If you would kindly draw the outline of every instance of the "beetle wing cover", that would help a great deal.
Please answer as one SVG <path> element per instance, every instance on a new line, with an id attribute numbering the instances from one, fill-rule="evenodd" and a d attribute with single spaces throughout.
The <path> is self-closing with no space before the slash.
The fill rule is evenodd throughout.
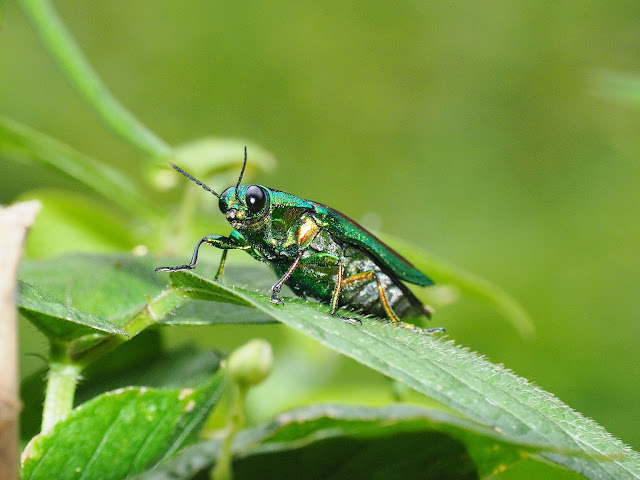
<path id="1" fill-rule="evenodd" d="M 381 266 L 389 270 L 400 279 L 417 285 L 426 286 L 432 285 L 434 282 L 398 253 L 356 222 L 340 212 L 330 207 L 314 202 L 316 213 L 329 218 L 325 218 L 326 227 L 330 233 L 339 239 L 351 244 L 357 245 L 369 253 L 380 262 Z"/>

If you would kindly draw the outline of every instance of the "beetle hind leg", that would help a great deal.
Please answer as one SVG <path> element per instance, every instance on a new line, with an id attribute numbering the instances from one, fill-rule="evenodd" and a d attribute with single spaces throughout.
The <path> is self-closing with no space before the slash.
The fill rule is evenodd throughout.
<path id="1" fill-rule="evenodd" d="M 335 316 L 340 319 L 346 323 L 353 324 L 358 324 L 363 325 L 360 319 L 353 317 L 345 317 L 336 313 L 338 305 L 338 301 L 342 287 L 344 284 L 343 276 L 344 274 L 344 267 L 341 263 L 338 266 L 338 277 L 336 282 L 336 286 L 332 295 L 331 304 L 331 315 Z"/>
<path id="2" fill-rule="evenodd" d="M 401 327 L 407 330 L 422 334 L 431 334 L 439 332 L 445 332 L 445 328 L 440 327 L 425 329 L 416 326 L 412 324 L 404 323 L 393 310 L 387 299 L 383 286 L 378 276 L 375 276 L 377 284 L 378 290 L 381 303 L 389 319 L 393 324 Z"/>

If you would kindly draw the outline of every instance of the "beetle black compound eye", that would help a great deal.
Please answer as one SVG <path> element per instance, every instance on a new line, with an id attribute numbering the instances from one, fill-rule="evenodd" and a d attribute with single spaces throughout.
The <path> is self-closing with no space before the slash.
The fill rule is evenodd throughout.
<path id="1" fill-rule="evenodd" d="M 264 207 L 266 198 L 263 189 L 255 185 L 253 185 L 248 187 L 246 191 L 245 198 L 246 204 L 249 210 L 253 213 L 257 213 Z"/>
<path id="2" fill-rule="evenodd" d="M 227 203 L 225 199 L 229 191 L 233 187 L 230 187 L 225 190 L 224 190 L 220 196 L 219 205 L 220 210 L 223 214 L 227 213 L 228 207 Z"/>

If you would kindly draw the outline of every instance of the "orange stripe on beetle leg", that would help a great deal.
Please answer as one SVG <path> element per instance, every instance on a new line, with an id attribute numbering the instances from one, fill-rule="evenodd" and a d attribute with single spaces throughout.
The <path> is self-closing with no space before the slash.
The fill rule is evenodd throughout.
<path id="1" fill-rule="evenodd" d="M 337 309 L 339 296 L 341 289 L 344 270 L 343 264 L 342 266 L 340 263 L 338 271 L 338 276 L 334 292 L 332 296 L 331 307 L 331 314 L 333 315 Z"/>
<path id="2" fill-rule="evenodd" d="M 395 324 L 403 324 L 399 318 L 391 308 L 386 297 L 384 289 L 377 275 L 376 278 L 380 300 L 385 311 L 390 320 Z"/>
<path id="3" fill-rule="evenodd" d="M 373 276 L 374 272 L 372 271 L 367 271 L 361 273 L 355 274 L 343 280 L 342 281 L 342 286 L 345 286 L 358 281 L 370 280 Z"/>

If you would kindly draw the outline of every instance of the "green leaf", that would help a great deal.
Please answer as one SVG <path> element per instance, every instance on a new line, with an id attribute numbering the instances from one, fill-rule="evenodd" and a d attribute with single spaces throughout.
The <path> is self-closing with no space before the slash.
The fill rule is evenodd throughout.
<path id="1" fill-rule="evenodd" d="M 128 226 L 122 217 L 102 203 L 79 193 L 56 190 L 34 190 L 21 195 L 20 199 L 37 199 L 42 203 L 43 207 L 37 221 L 30 231 L 27 243 L 27 255 L 31 258 L 40 258 L 74 251 L 109 252 L 131 250 L 140 243 L 136 237 L 137 232 Z M 96 222 L 97 217 L 100 221 Z"/>
<path id="2" fill-rule="evenodd" d="M 248 307 L 244 307 L 237 304 L 218 303 L 213 307 L 210 301 L 196 300 L 191 300 L 178 307 L 171 315 L 168 315 L 159 322 L 165 325 L 206 325 L 235 323 L 254 324 L 273 323 L 277 321 L 252 306 Z"/>
<path id="3" fill-rule="evenodd" d="M 82 184 L 120 207 L 127 212 L 138 215 L 143 211 L 151 212 L 155 210 L 128 179 L 115 170 L 81 153 L 69 146 L 29 127 L 4 117 L 0 117 L 0 155 L 7 156 L 46 167 Z"/>
<path id="4" fill-rule="evenodd" d="M 103 357 L 83 371 L 83 380 L 78 386 L 75 396 L 75 406 L 79 405 L 107 391 L 133 385 L 160 388 L 182 388 L 202 384 L 215 373 L 219 365 L 219 356 L 213 352 L 200 349 L 192 345 L 185 345 L 168 351 L 163 347 L 158 330 L 147 330 Z M 20 391 L 24 404 L 20 418 L 21 438 L 26 442 L 40 431 L 45 382 L 47 370 L 43 369 L 21 381 Z"/>
<path id="5" fill-rule="evenodd" d="M 384 239 L 389 239 L 389 243 L 394 245 L 401 252 L 408 257 L 417 268 L 424 272 L 438 284 L 455 286 L 462 295 L 488 305 L 506 319 L 510 321 L 523 337 L 531 337 L 535 330 L 532 320 L 522 305 L 515 299 L 501 288 L 485 279 L 439 259 L 419 248 L 388 235 L 384 235 Z"/>
<path id="6" fill-rule="evenodd" d="M 22 281 L 18 281 L 18 305 L 20 312 L 49 337 L 64 341 L 69 341 L 82 336 L 97 333 L 105 333 L 128 336 L 128 334 L 100 316 L 83 312 L 65 304 L 47 293 Z"/>
<path id="7" fill-rule="evenodd" d="M 240 172 L 244 157 L 244 147 L 247 146 L 248 158 L 247 169 L 255 171 L 259 169 L 265 171 L 272 171 L 275 165 L 275 160 L 272 154 L 260 146 L 245 139 L 236 139 L 212 137 L 206 137 L 175 147 L 175 161 L 182 167 L 202 177 L 207 177 L 225 170 L 232 169 L 236 179 Z"/>
<path id="8" fill-rule="evenodd" d="M 248 478 L 402 478 L 406 480 L 416 478 L 485 478 L 502 470 L 534 452 L 541 451 L 537 446 L 504 443 L 493 430 L 439 411 L 404 405 L 397 405 L 381 408 L 333 405 L 314 405 L 282 413 L 272 420 L 238 433 L 233 444 L 235 477 L 239 479 Z M 139 476 L 138 480 L 186 479 L 212 466 L 219 457 L 221 439 L 215 439 L 189 447 L 176 457 L 157 466 L 154 470 Z"/>
<path id="9" fill-rule="evenodd" d="M 272 171 L 275 165 L 275 160 L 273 155 L 259 145 L 245 139 L 237 139 L 210 137 L 205 137 L 181 145 L 175 148 L 173 162 L 197 178 L 204 181 L 216 190 L 216 186 L 223 185 L 228 186 L 230 182 L 235 183 L 242 168 L 244 157 L 244 147 L 247 146 L 248 160 L 244 178 L 249 178 L 255 171 Z M 162 191 L 180 185 L 186 188 L 193 188 L 185 183 L 176 172 L 169 169 L 153 166 L 149 171 L 150 182 Z M 217 187 L 221 190 L 225 188 Z"/>
<path id="10" fill-rule="evenodd" d="M 19 276 L 22 280 L 36 286 L 50 295 L 60 299 L 64 299 L 64 303 L 84 312 L 103 317 L 120 327 L 152 298 L 161 294 L 166 288 L 165 281 L 153 271 L 155 261 L 149 257 L 84 255 L 80 254 L 59 256 L 44 260 L 24 261 L 21 265 Z"/>
<path id="11" fill-rule="evenodd" d="M 64 299 L 64 304 L 86 313 L 102 317 L 120 327 L 149 305 L 150 297 L 152 305 L 166 300 L 167 304 L 155 309 L 155 322 L 174 325 L 187 324 L 243 323 L 270 323 L 275 320 L 254 308 L 233 309 L 223 304 L 217 305 L 207 302 L 192 300 L 189 292 L 175 290 L 167 285 L 167 273 L 154 273 L 155 266 L 176 260 L 158 260 L 149 256 L 137 257 L 130 255 L 98 255 L 77 254 L 54 257 L 43 260 L 26 260 L 22 262 L 19 275 L 21 279 L 55 298 Z M 231 268 L 224 274 L 232 281 L 243 283 L 249 279 L 256 277 L 256 268 Z M 214 294 L 207 299 L 226 300 L 236 304 L 247 305 L 247 303 L 223 292 Z M 203 271 L 216 272 L 213 268 L 203 266 Z M 270 280 L 262 283 L 265 287 Z"/>
<path id="12" fill-rule="evenodd" d="M 199 431 L 212 408 L 216 405 L 224 386 L 222 374 L 218 374 L 204 386 L 195 390 L 159 390 L 131 387 L 105 394 L 78 407 L 47 434 L 35 437 L 23 454 L 22 480 L 31 480 L 59 478 L 69 479 L 100 480 L 121 479 L 145 470 L 170 455 L 193 439 Z"/>
<path id="13" fill-rule="evenodd" d="M 208 289 L 206 296 L 235 296 L 240 301 L 251 303 L 257 308 L 325 345 L 415 389 L 467 417 L 494 429 L 508 442 L 538 444 L 561 450 L 568 453 L 543 453 L 545 458 L 594 479 L 629 478 L 640 479 L 640 455 L 609 434 L 595 422 L 579 414 L 552 395 L 502 367 L 489 362 L 478 355 L 439 337 L 422 335 L 371 318 L 361 317 L 362 326 L 349 325 L 330 315 L 326 306 L 309 303 L 299 299 L 287 299 L 284 306 L 271 305 L 268 296 L 254 292 L 209 281 L 190 272 L 171 273 L 172 282 L 191 289 L 191 294 Z M 574 456 L 567 452 L 581 452 Z"/>

